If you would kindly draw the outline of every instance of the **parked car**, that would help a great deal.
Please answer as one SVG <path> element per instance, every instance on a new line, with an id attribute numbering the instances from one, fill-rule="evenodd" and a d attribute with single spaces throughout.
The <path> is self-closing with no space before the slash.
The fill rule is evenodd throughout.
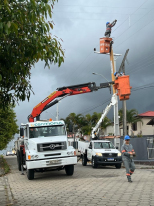
<path id="1" fill-rule="evenodd" d="M 12 150 L 10 150 L 6 152 L 6 156 L 14 156 L 15 154 L 16 153 Z"/>

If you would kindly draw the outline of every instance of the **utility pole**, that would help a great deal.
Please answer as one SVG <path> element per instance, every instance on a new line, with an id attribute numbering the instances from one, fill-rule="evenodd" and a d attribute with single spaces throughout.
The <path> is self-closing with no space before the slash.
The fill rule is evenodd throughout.
<path id="1" fill-rule="evenodd" d="M 117 102 L 114 106 L 114 135 L 116 136 L 120 136 L 119 127 L 119 121 L 118 106 L 118 100 Z M 120 54 L 112 54 L 114 55 L 114 59 L 115 71 L 116 73 L 116 61 L 119 55 L 120 56 L 122 55 Z"/>
<path id="2" fill-rule="evenodd" d="M 58 121 L 59 117 L 58 105 L 59 101 L 57 104 L 57 112 L 56 117 L 56 121 Z"/>
<path id="3" fill-rule="evenodd" d="M 127 112 L 126 105 L 126 100 L 121 101 L 124 103 L 122 103 L 123 107 L 123 136 L 127 135 L 127 121 L 126 110 Z M 129 51 L 129 49 L 127 49 L 127 50 L 124 57 L 120 67 L 119 72 L 120 74 L 121 70 L 125 75 L 125 62 L 127 55 Z"/>
<path id="4" fill-rule="evenodd" d="M 118 110 L 118 100 L 117 102 L 114 106 L 114 136 L 116 136 L 114 137 L 119 136 L 119 125 Z M 111 75 L 112 81 L 115 81 L 115 77 L 114 74 L 116 70 L 116 58 L 114 56 L 112 46 L 112 42 L 111 45 L 110 57 L 111 69 Z M 120 146 L 120 139 L 117 138 L 114 138 L 114 145 L 116 146 Z M 116 91 L 113 85 L 113 94 L 117 92 Z"/>

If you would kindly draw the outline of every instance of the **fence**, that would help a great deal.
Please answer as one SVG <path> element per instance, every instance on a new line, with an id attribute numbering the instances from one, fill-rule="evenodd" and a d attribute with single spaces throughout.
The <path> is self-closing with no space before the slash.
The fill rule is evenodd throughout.
<path id="1" fill-rule="evenodd" d="M 154 161 L 154 137 L 152 136 L 146 136 L 142 137 L 138 137 L 132 138 L 130 140 L 130 144 L 132 144 L 134 149 L 136 153 L 136 157 L 133 159 L 136 161 Z M 123 139 L 121 137 L 120 141 L 120 145 L 124 144 L 123 143 Z"/>
<path id="2" fill-rule="evenodd" d="M 130 144 L 132 144 L 134 149 L 136 153 L 136 157 L 134 157 L 134 160 L 137 161 L 153 161 L 154 163 L 154 136 L 146 136 L 142 137 L 135 137 L 130 139 Z M 76 149 L 78 149 L 78 141 L 75 141 L 74 143 L 74 139 L 68 139 L 69 143 L 69 145 L 73 146 Z M 121 150 L 121 146 L 122 146 L 124 142 L 123 137 L 120 138 L 120 143 L 119 150 Z M 114 139 L 110 139 L 110 140 L 114 145 Z"/>

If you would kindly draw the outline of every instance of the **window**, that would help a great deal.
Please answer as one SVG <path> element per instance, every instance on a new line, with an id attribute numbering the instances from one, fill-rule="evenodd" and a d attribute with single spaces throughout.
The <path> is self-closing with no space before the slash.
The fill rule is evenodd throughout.
<path id="1" fill-rule="evenodd" d="M 63 125 L 54 125 L 54 126 L 38 127 L 33 127 L 29 128 L 29 138 L 35 138 L 46 137 L 57 136 L 66 135 L 65 128 L 65 126 Z"/>
<path id="2" fill-rule="evenodd" d="M 89 148 L 90 149 L 92 149 L 92 143 L 90 141 Z"/>
<path id="3" fill-rule="evenodd" d="M 137 131 L 137 122 L 132 124 L 132 129 L 133 131 Z"/>
<path id="4" fill-rule="evenodd" d="M 114 149 L 115 148 L 113 144 L 110 142 L 94 142 L 94 149 Z"/>

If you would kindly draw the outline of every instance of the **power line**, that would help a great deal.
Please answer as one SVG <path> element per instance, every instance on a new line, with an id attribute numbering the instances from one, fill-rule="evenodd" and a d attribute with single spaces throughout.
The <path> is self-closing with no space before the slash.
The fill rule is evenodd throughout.
<path id="1" fill-rule="evenodd" d="M 152 84 L 148 84 L 133 88 L 132 91 L 132 92 L 143 89 L 152 88 L 154 87 L 153 83 L 154 84 L 153 82 Z M 83 114 L 93 110 L 103 105 L 111 100 L 110 98 L 108 99 L 107 99 L 102 103 L 98 105 L 94 106 L 93 106 L 87 110 L 83 112 L 81 112 L 83 111 L 79 112 Z"/>
<path id="2" fill-rule="evenodd" d="M 149 0 L 144 0 L 146 1 L 144 2 L 143 3 L 143 4 L 140 5 L 140 7 L 136 8 L 138 9 L 134 11 L 130 16 L 134 14 L 136 11 L 140 9 L 140 8 L 144 3 L 145 5 L 145 2 L 147 2 Z M 128 20 L 128 17 L 123 23 L 118 26 L 114 31 L 113 29 L 113 32 L 117 30 L 126 20 Z"/>
<path id="3" fill-rule="evenodd" d="M 118 8 L 122 8 L 120 9 L 127 8 L 125 9 L 132 8 L 137 8 L 139 7 L 121 7 L 113 6 L 115 7 L 109 6 L 104 6 L 98 5 L 100 6 L 93 5 L 89 6 L 91 5 L 86 6 L 88 5 L 84 6 L 86 5 L 70 5 L 66 4 L 68 5 L 64 4 L 60 4 L 62 5 L 58 5 L 58 7 L 68 6 L 66 7 L 70 6 L 71 7 L 93 7 L 91 8 L 96 7 L 101 8 L 99 7 L 106 8 L 115 8 L 113 9 Z M 147 8 L 139 8 L 141 9 L 149 9 Z M 142 6 L 144 4 L 143 2 Z"/>

